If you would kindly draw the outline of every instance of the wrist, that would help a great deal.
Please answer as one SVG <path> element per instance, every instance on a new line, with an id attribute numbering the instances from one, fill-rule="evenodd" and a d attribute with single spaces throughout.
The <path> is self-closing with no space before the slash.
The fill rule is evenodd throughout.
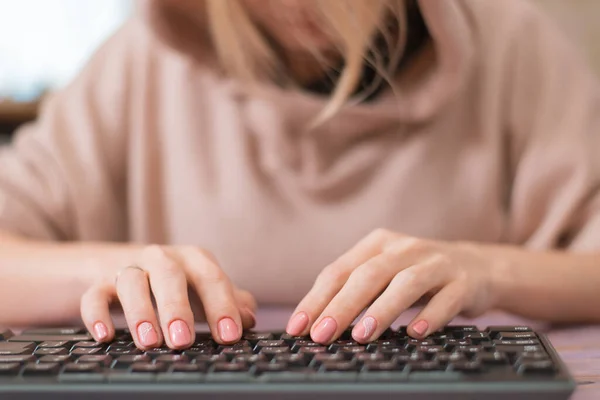
<path id="1" fill-rule="evenodd" d="M 516 281 L 516 270 L 512 258 L 508 256 L 508 249 L 491 248 L 489 252 L 488 257 L 491 263 L 490 270 L 490 290 L 493 308 L 507 310 L 510 306 L 511 302 L 515 295 Z"/>

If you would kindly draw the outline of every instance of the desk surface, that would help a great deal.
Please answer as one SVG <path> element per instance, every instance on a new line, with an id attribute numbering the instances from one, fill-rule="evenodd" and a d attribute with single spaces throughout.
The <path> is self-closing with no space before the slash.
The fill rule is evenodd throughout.
<path id="1" fill-rule="evenodd" d="M 546 333 L 566 364 L 579 385 L 577 390 L 571 400 L 600 400 L 600 326 L 585 326 L 561 328 L 553 328 L 537 323 L 517 318 L 501 313 L 491 313 L 483 317 L 472 320 L 457 317 L 452 324 L 462 324 L 475 325 L 481 328 L 493 325 L 528 325 L 542 333 Z M 291 311 L 287 309 L 263 309 L 257 314 L 258 322 L 257 330 L 280 330 L 284 328 Z M 416 310 L 407 311 L 394 325 L 407 325 L 415 315 Z"/>

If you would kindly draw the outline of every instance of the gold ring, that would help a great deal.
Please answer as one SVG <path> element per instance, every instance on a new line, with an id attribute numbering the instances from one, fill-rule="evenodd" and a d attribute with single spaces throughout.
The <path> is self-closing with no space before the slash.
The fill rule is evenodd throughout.
<path id="1" fill-rule="evenodd" d="M 135 265 L 130 265 L 123 268 L 118 271 L 115 277 L 115 279 L 114 283 L 116 287 L 118 280 L 123 272 L 129 269 L 133 269 L 141 271 L 146 277 L 148 272 L 139 266 L 134 264 Z"/>

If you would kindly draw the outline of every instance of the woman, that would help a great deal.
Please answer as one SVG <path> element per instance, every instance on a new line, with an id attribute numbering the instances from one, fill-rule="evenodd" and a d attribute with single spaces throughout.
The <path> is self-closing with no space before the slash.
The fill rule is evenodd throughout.
<path id="1" fill-rule="evenodd" d="M 599 86 L 594 76 L 552 25 L 526 1 L 432 0 L 273 1 L 255 0 L 153 0 L 100 50 L 77 79 L 45 105 L 38 122 L 20 131 L 13 145 L 0 155 L 1 251 L 0 314 L 4 325 L 61 323 L 80 315 L 98 341 L 112 340 L 114 333 L 108 306 L 119 300 L 137 345 L 142 349 L 162 345 L 183 349 L 194 342 L 193 323 L 204 315 L 218 343 L 233 343 L 254 323 L 255 302 L 298 305 L 286 329 L 292 335 L 309 335 L 320 344 L 334 341 L 365 308 L 352 336 L 362 343 L 375 339 L 404 311 L 423 297 L 430 300 L 408 328 L 411 335 L 424 338 L 459 314 L 477 315 L 495 307 L 523 316 L 557 322 L 599 322 L 600 284 L 600 134 Z"/>

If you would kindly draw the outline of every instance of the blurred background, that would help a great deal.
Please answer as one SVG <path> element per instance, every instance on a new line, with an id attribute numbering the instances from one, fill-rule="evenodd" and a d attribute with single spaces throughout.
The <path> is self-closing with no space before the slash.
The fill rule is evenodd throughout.
<path id="1" fill-rule="evenodd" d="M 61 88 L 79 71 L 93 51 L 129 17 L 133 10 L 133 0 L 0 0 L 0 141 L 9 138 L 8 134 L 20 124 L 35 118 L 39 102 L 45 93 Z M 582 46 L 592 65 L 600 74 L 600 26 L 597 22 L 600 12 L 600 0 L 523 0 L 537 3 L 558 21 L 560 27 L 575 41 Z"/>

